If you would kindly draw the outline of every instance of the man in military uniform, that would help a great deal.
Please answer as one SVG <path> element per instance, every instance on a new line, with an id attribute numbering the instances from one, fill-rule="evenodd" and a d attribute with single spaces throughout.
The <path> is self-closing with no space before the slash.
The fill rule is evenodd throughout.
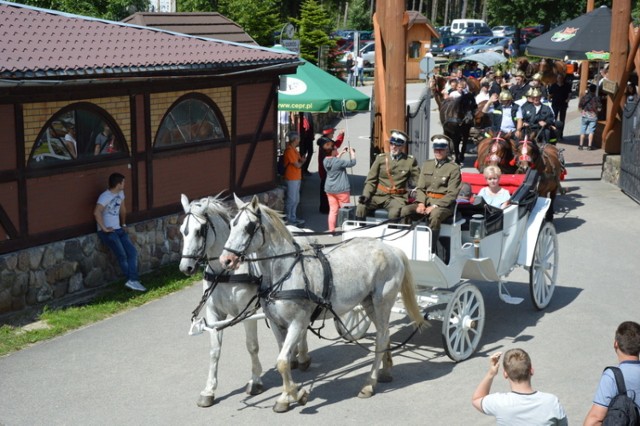
<path id="1" fill-rule="evenodd" d="M 516 135 L 521 141 L 524 135 L 532 132 L 535 133 L 537 142 L 544 143 L 549 143 L 551 134 L 551 129 L 555 122 L 553 111 L 549 106 L 541 103 L 541 91 L 537 88 L 531 88 L 527 93 L 528 102 L 522 105 L 517 113 L 517 128 Z"/>
<path id="2" fill-rule="evenodd" d="M 405 133 L 398 130 L 392 130 L 390 140 L 390 153 L 379 154 L 372 165 L 365 182 L 363 191 L 356 209 L 356 219 L 364 220 L 368 211 L 383 208 L 387 210 L 389 219 L 398 218 L 402 209 L 407 203 L 407 185 L 410 180 L 415 183 L 418 177 L 419 171 L 416 159 L 404 152 L 408 137 Z"/>
<path id="3" fill-rule="evenodd" d="M 522 70 L 518 70 L 515 74 L 515 82 L 509 89 L 510 93 L 511 92 L 514 103 L 521 105 L 526 101 L 525 97 L 527 92 L 530 88 L 529 84 L 526 81 L 525 74 Z"/>
<path id="4" fill-rule="evenodd" d="M 408 219 L 417 220 L 426 216 L 432 233 L 432 252 L 435 252 L 442 222 L 453 214 L 456 199 L 461 187 L 461 174 L 460 167 L 448 158 L 448 150 L 451 139 L 444 135 L 434 135 L 431 139 L 435 160 L 428 160 L 423 163 L 416 189 L 416 199 L 414 203 L 404 207 L 400 213 L 404 216 L 412 215 Z"/>
<path id="5" fill-rule="evenodd" d="M 495 94 L 499 95 L 501 93 L 503 84 L 504 84 L 503 76 L 503 72 L 500 70 L 496 70 L 493 74 L 493 80 L 491 83 L 489 90 L 489 95 Z"/>

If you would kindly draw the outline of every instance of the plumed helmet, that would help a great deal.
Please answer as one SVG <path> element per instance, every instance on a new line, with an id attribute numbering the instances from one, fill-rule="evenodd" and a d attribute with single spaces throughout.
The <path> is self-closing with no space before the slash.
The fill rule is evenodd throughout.
<path id="1" fill-rule="evenodd" d="M 526 93 L 525 97 L 541 97 L 542 95 L 540 89 L 536 88 L 530 88 Z"/>
<path id="2" fill-rule="evenodd" d="M 496 70 L 494 74 L 494 77 L 501 77 L 503 76 L 503 72 L 499 70 Z"/>
<path id="3" fill-rule="evenodd" d="M 502 101 L 509 101 L 513 100 L 513 97 L 511 93 L 507 90 L 502 90 L 499 96 L 499 100 Z"/>
<path id="4" fill-rule="evenodd" d="M 516 70 L 515 76 L 518 77 L 518 76 L 521 77 L 525 77 L 525 75 L 524 71 L 520 70 L 518 70 L 517 72 Z"/>
<path id="5" fill-rule="evenodd" d="M 448 149 L 451 142 L 451 140 L 448 136 L 440 134 L 436 134 L 438 135 L 434 135 L 431 137 L 432 147 L 434 149 Z"/>
<path id="6" fill-rule="evenodd" d="M 401 146 L 407 143 L 408 139 L 408 135 L 405 133 L 399 130 L 391 130 L 390 133 L 391 134 L 390 139 L 390 144 L 394 145 Z"/>
<path id="7" fill-rule="evenodd" d="M 541 81 L 542 79 L 542 75 L 539 73 L 535 73 L 532 78 L 532 80 Z"/>

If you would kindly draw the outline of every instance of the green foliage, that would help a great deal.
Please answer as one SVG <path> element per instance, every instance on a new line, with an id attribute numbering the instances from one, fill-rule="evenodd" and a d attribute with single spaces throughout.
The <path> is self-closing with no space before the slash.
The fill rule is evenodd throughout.
<path id="1" fill-rule="evenodd" d="M 291 18 L 291 20 L 297 28 L 301 46 L 301 57 L 317 65 L 319 47 L 325 45 L 332 47 L 335 46 L 335 41 L 331 40 L 329 36 L 333 29 L 332 22 L 328 15 L 327 11 L 320 6 L 316 0 L 305 0 L 301 7 L 301 12 L 300 19 Z"/>
<path id="2" fill-rule="evenodd" d="M 177 12 L 213 12 L 217 11 L 218 5 L 218 0 L 181 0 L 177 2 Z"/>
<path id="3" fill-rule="evenodd" d="M 276 0 L 263 0 L 259 1 L 251 0 L 218 0 L 219 7 L 218 11 L 223 15 L 232 20 L 242 27 L 257 43 L 263 46 L 271 46 L 273 43 L 273 33 L 282 29 L 282 24 L 279 15 L 279 10 L 280 6 Z"/>
<path id="4" fill-rule="evenodd" d="M 45 307 L 38 319 L 43 323 L 45 327 L 28 330 L 7 325 L 0 326 L 0 356 L 23 348 L 31 344 L 58 336 L 75 329 L 104 319 L 118 313 L 144 304 L 150 301 L 163 297 L 193 284 L 196 278 L 192 277 L 185 277 L 174 264 L 165 267 L 143 277 L 144 284 L 149 290 L 144 293 L 135 293 L 125 288 L 121 282 L 110 286 L 99 296 L 86 305 L 70 307 L 52 310 Z"/>
<path id="5" fill-rule="evenodd" d="M 347 18 L 348 25 L 346 26 L 350 29 L 355 29 L 364 31 L 373 29 L 372 17 L 370 15 L 369 0 L 353 0 L 349 6 L 349 14 Z"/>
<path id="6" fill-rule="evenodd" d="M 147 0 L 23 0 L 17 2 L 23 4 L 75 14 L 117 21 L 121 20 L 136 11 L 147 11 L 148 5 Z"/>

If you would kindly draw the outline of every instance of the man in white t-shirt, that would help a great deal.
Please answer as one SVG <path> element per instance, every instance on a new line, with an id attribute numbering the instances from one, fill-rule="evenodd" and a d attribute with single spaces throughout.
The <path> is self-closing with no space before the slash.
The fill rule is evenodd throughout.
<path id="1" fill-rule="evenodd" d="M 487 373 L 477 387 L 472 397 L 472 404 L 479 411 L 485 414 L 495 416 L 498 425 L 513 426 L 559 425 L 564 426 L 568 425 L 566 414 L 564 409 L 555 395 L 533 390 L 531 383 L 531 377 L 534 372 L 529 355 L 523 349 L 515 348 L 507 351 L 504 355 L 503 367 L 504 371 L 503 375 L 509 382 L 511 392 L 505 393 L 490 393 L 492 383 L 499 370 L 499 362 L 502 352 L 495 353 L 490 358 L 490 367 Z"/>
<path id="2" fill-rule="evenodd" d="M 99 237 L 110 249 L 115 255 L 122 271 L 127 279 L 125 286 L 133 290 L 143 292 L 147 289 L 139 282 L 138 271 L 137 250 L 130 240 L 126 230 L 126 208 L 124 202 L 124 196 L 125 177 L 119 173 L 112 173 L 109 178 L 109 188 L 100 195 L 94 210 L 94 216 L 97 223 Z"/>

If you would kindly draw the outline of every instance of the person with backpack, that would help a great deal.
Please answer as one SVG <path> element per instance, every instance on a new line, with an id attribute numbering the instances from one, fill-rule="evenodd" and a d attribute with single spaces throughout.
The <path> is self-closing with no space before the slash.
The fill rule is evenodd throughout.
<path id="1" fill-rule="evenodd" d="M 596 90 L 597 88 L 595 84 L 590 84 L 587 92 L 580 100 L 578 106 L 581 111 L 581 129 L 578 149 L 582 151 L 584 143 L 585 135 L 588 135 L 588 143 L 587 150 L 592 150 L 592 145 L 595 131 L 597 126 L 598 114 L 601 108 L 601 104 L 599 99 L 596 94 Z"/>
<path id="2" fill-rule="evenodd" d="M 627 321 L 620 324 L 617 329 L 613 346 L 619 362 L 618 367 L 607 367 L 602 374 L 594 399 L 593 404 L 584 421 L 584 426 L 601 425 L 640 425 L 640 362 L 639 358 L 640 352 L 640 324 L 632 321 Z M 620 392 L 623 385 L 627 393 Z M 616 376 L 623 380 L 617 381 Z M 622 374 L 617 373 L 617 369 Z"/>

